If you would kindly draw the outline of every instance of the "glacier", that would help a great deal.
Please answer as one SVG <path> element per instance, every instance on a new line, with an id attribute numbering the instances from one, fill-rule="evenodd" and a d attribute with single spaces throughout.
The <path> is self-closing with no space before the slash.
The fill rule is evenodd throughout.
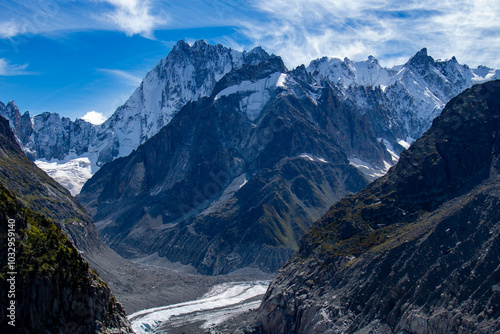
<path id="1" fill-rule="evenodd" d="M 191 301 L 162 307 L 158 307 L 139 311 L 129 316 L 133 330 L 138 334 L 158 334 L 167 333 L 165 327 L 170 326 L 175 327 L 189 323 L 193 324 L 198 322 L 202 322 L 201 328 L 206 330 L 227 320 L 237 315 L 259 307 L 260 303 L 260 299 L 255 300 L 255 297 L 263 296 L 271 281 L 256 281 L 254 282 L 239 282 L 225 283 L 214 286 L 209 292 L 199 299 Z"/>

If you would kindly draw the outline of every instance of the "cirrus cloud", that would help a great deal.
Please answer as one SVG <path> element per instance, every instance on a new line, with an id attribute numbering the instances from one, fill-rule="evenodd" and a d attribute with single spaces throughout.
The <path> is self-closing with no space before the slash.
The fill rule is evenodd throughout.
<path id="1" fill-rule="evenodd" d="M 120 30 L 129 36 L 138 34 L 151 39 L 155 30 L 165 26 L 167 19 L 162 2 L 151 0 L 89 0 L 79 1 L 57 0 L 26 0 L 0 3 L 0 11 L 4 14 L 3 17 L 8 19 L 0 19 L 0 38 L 11 38 L 22 34 L 35 35 L 48 35 L 55 36 L 64 35 L 68 32 L 91 30 Z"/>
<path id="2" fill-rule="evenodd" d="M 355 59 L 364 58 L 370 54 L 383 59 L 389 65 L 405 59 L 423 47 L 427 47 L 433 56 L 441 58 L 449 58 L 454 55 L 458 57 L 460 61 L 474 65 L 484 64 L 498 66 L 498 45 L 500 45 L 500 2 L 493 0 L 445 0 L 437 2 L 426 0 L 399 2 L 384 0 L 278 0 L 272 1 L 256 0 L 253 8 L 263 14 L 259 20 L 243 20 L 240 26 L 241 32 L 257 45 L 262 45 L 270 51 L 282 56 L 289 65 L 296 66 L 325 55 L 340 57 L 348 56 Z"/>
<path id="3" fill-rule="evenodd" d="M 475 66 L 481 64 L 500 67 L 497 53 L 500 42 L 500 2 L 496 0 L 442 0 L 438 2 L 427 0 L 396 1 L 392 0 L 245 0 L 236 1 L 220 0 L 194 0 L 183 2 L 172 0 L 91 0 L 78 1 L 58 0 L 0 2 L 0 9 L 8 19 L 0 20 L 0 38 L 8 38 L 22 34 L 63 34 L 63 32 L 87 30 L 97 31 L 106 30 L 122 31 L 129 36 L 138 34 L 153 40 L 155 31 L 166 29 L 182 29 L 216 27 L 231 27 L 236 32 L 214 37 L 210 39 L 230 46 L 247 49 L 258 45 L 282 57 L 290 68 L 322 56 L 349 57 L 356 60 L 366 57 L 371 54 L 379 58 L 384 65 L 391 65 L 405 60 L 423 47 L 427 47 L 431 55 L 438 58 L 449 58 L 456 55 L 460 62 Z"/>
<path id="4" fill-rule="evenodd" d="M 0 58 L 0 76 L 8 76 L 29 75 L 34 75 L 39 74 L 35 72 L 25 71 L 29 64 L 17 65 L 11 64 L 9 61 L 4 58 Z"/>
<path id="5" fill-rule="evenodd" d="M 125 32 L 129 36 L 137 34 L 150 38 L 153 36 L 154 30 L 166 24 L 167 21 L 164 14 L 152 15 L 152 5 L 151 1 L 131 0 L 106 0 L 104 1 L 114 6 L 114 10 L 111 12 L 106 14 L 105 16 L 113 21 L 119 29 Z"/>

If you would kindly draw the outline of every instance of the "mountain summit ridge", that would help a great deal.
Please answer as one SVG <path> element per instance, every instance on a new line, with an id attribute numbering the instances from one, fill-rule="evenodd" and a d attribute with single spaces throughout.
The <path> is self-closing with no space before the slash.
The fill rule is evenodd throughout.
<path id="1" fill-rule="evenodd" d="M 86 180 L 98 170 L 102 164 L 127 155 L 160 130 L 188 102 L 212 95 L 219 80 L 232 70 L 248 65 L 255 65 L 272 57 L 259 46 L 248 52 L 239 52 L 220 45 L 211 45 L 201 40 L 190 45 L 181 39 L 166 57 L 159 62 L 146 76 L 128 100 L 120 107 L 102 125 L 93 125 L 82 120 L 73 121 L 55 114 L 46 113 L 30 118 L 29 113 L 21 116 L 14 104 L 7 108 L 0 104 L 0 114 L 11 120 L 11 125 L 23 149 L 37 164 L 69 189 L 73 195 L 78 193 Z M 312 86 L 333 85 L 341 91 L 344 99 L 349 100 L 362 114 L 369 117 L 379 138 L 387 144 L 387 150 L 396 157 L 410 143 L 424 132 L 449 100 L 464 89 L 475 83 L 500 77 L 498 70 L 482 67 L 474 69 L 458 64 L 455 58 L 447 61 L 434 61 L 423 48 L 405 64 L 386 69 L 371 55 L 368 60 L 359 62 L 325 57 L 314 60 L 306 67 L 299 67 L 289 73 L 302 71 L 303 78 Z M 360 170 L 374 170 L 373 175 L 382 175 L 386 169 L 382 163 L 376 166 L 358 156 L 351 156 Z M 418 58 L 428 65 L 422 69 L 417 69 Z M 49 138 L 56 138 L 55 142 Z"/>

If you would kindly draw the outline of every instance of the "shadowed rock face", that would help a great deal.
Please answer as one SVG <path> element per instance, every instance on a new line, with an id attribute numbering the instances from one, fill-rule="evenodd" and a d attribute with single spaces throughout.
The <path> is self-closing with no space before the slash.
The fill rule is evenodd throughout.
<path id="1" fill-rule="evenodd" d="M 15 300 L 16 316 L 15 327 L 8 325 L 7 306 L 2 308 L 0 315 L 2 332 L 9 333 L 14 329 L 18 333 L 133 333 L 124 311 L 107 286 L 82 258 L 79 252 L 57 226 L 48 217 L 60 224 L 80 249 L 90 252 L 93 247 L 104 246 L 98 238 L 90 219 L 68 192 L 36 167 L 22 152 L 17 144 L 6 120 L 0 116 L 0 218 L 2 222 L 0 230 L 1 270 L 0 277 L 2 305 L 8 305 L 11 300 Z M 8 242 L 15 242 L 15 260 L 14 268 L 7 266 L 8 250 L 13 248 Z M 15 297 L 8 295 L 12 274 L 15 278 Z"/>
<path id="2" fill-rule="evenodd" d="M 500 80 L 472 87 L 451 100 L 429 130 L 409 149 L 402 154 L 399 163 L 382 178 L 374 182 L 362 191 L 335 204 L 325 216 L 317 222 L 303 239 L 300 251 L 281 269 L 268 290 L 259 311 L 258 331 L 268 333 L 366 333 L 374 331 L 381 333 L 439 333 L 460 332 L 497 333 L 500 329 L 500 295 L 497 290 L 500 277 L 498 262 L 500 249 Z"/>
<path id="3" fill-rule="evenodd" d="M 316 101 L 311 97 L 310 86 L 293 73 L 286 73 L 281 59 L 272 56 L 268 61 L 252 66 L 244 66 L 220 80 L 211 97 L 187 105 L 159 133 L 129 156 L 104 165 L 84 187 L 78 198 L 93 216 L 102 237 L 117 252 L 127 257 L 136 257 L 156 253 L 172 261 L 192 264 L 201 272 L 207 274 L 224 274 L 243 267 L 257 267 L 267 272 L 276 271 L 298 248 L 298 240 L 312 223 L 323 215 L 333 203 L 346 195 L 360 190 L 368 183 L 360 172 L 350 165 L 346 153 L 348 149 L 371 152 L 374 161 L 391 160 L 390 156 L 376 137 L 370 124 L 356 109 L 341 100 L 338 92 L 329 86 L 316 89 Z M 361 138 L 353 149 L 350 145 L 352 138 Z"/>

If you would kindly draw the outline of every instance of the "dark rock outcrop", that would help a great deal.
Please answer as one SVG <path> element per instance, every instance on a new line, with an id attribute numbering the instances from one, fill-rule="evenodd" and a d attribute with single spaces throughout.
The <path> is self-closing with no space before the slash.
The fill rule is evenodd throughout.
<path id="1" fill-rule="evenodd" d="M 348 197 L 335 204 L 325 216 L 317 222 L 303 239 L 300 251 L 281 269 L 268 290 L 259 311 L 258 331 L 265 333 L 497 333 L 500 329 L 500 295 L 498 291 L 500 246 L 500 80 L 472 87 L 451 100 L 429 130 L 406 151 L 401 156 L 399 163 L 382 178 L 374 182 L 355 196 Z"/>

